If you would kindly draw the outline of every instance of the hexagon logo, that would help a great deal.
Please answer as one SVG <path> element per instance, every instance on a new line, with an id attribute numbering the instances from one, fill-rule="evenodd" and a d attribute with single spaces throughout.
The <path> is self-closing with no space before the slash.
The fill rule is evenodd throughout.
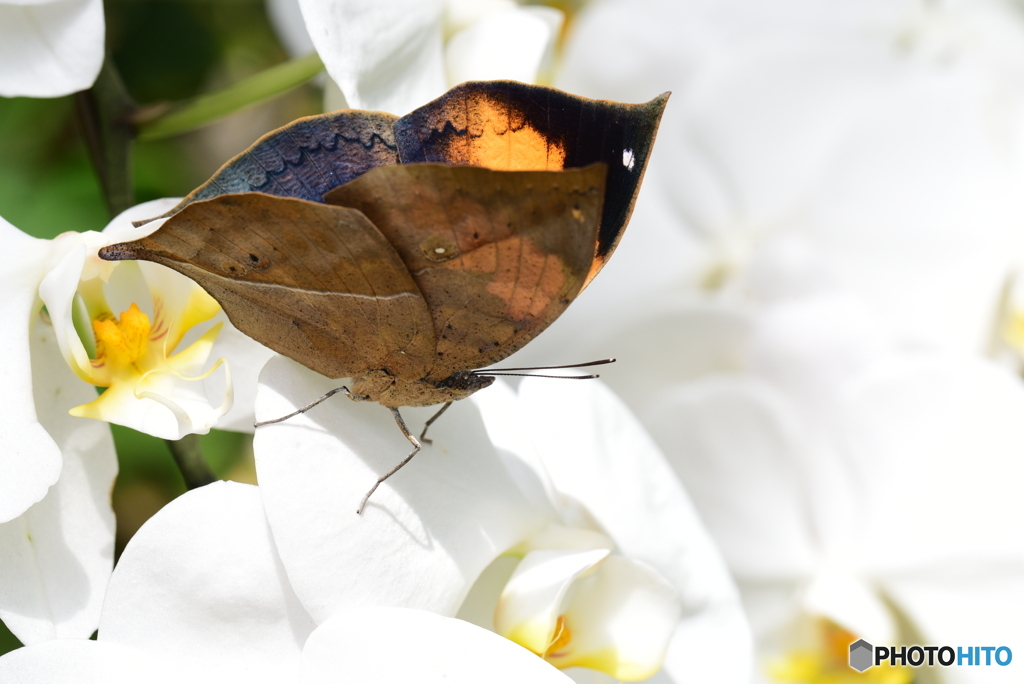
<path id="1" fill-rule="evenodd" d="M 863 672 L 873 666 L 873 646 L 863 639 L 860 639 L 850 645 L 849 650 L 849 663 L 850 667 L 859 672 Z"/>

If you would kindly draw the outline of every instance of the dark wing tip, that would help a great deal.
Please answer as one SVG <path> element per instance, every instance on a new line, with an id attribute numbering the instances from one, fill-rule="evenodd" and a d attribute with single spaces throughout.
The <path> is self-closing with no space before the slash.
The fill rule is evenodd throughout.
<path id="1" fill-rule="evenodd" d="M 166 213 L 151 218 L 132 221 L 132 225 L 137 228 L 141 227 L 155 220 L 168 217 L 180 210 L 184 203 L 185 202 L 181 202 Z"/>
<path id="2" fill-rule="evenodd" d="M 132 243 L 120 243 L 101 248 L 98 253 L 101 259 L 109 261 L 134 260 L 138 259 L 139 249 Z"/>

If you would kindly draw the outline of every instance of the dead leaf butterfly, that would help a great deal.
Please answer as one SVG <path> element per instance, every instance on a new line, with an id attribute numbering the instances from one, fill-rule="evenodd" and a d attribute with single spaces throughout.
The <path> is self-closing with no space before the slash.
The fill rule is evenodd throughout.
<path id="1" fill-rule="evenodd" d="M 376 401 L 390 409 L 414 450 L 366 494 L 359 512 L 377 486 L 411 459 L 420 448 L 396 409 L 402 406 L 444 405 L 427 426 L 453 402 L 493 383 L 494 377 L 479 370 L 511 355 L 551 324 L 595 276 L 617 245 L 631 212 L 668 94 L 638 105 L 591 100 L 546 87 L 499 81 L 465 83 L 404 117 L 351 109 L 300 119 L 263 137 L 169 211 L 164 226 L 146 238 L 105 248 L 99 255 L 108 260 L 141 259 L 163 264 L 193 279 L 216 299 L 237 328 L 263 344 L 330 378 L 354 378 L 350 388 L 338 388 L 354 400 Z"/>

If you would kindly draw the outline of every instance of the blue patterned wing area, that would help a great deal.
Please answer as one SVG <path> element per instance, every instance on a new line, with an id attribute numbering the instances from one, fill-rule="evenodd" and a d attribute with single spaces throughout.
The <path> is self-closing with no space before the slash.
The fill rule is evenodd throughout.
<path id="1" fill-rule="evenodd" d="M 325 193 L 360 176 L 371 168 L 399 163 L 392 127 L 397 117 L 388 113 L 353 110 L 342 110 L 335 112 L 299 119 L 262 137 L 248 149 L 229 161 L 210 179 L 191 193 L 164 216 L 173 215 L 190 203 L 226 194 L 256 192 L 282 197 L 298 198 L 321 203 Z"/>

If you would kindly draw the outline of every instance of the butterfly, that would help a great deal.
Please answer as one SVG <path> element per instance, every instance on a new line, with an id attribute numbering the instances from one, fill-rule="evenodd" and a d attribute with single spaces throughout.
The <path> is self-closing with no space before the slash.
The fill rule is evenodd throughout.
<path id="1" fill-rule="evenodd" d="M 193 279 L 216 299 L 236 327 L 259 342 L 330 378 L 354 378 L 350 387 L 337 388 L 354 400 L 378 402 L 389 409 L 414 450 L 365 495 L 359 513 L 377 486 L 409 461 L 421 448 L 398 412 L 399 407 L 444 404 L 427 426 L 454 402 L 492 384 L 495 376 L 479 370 L 512 354 L 551 324 L 599 272 L 620 240 L 633 206 L 668 95 L 635 105 L 593 100 L 544 87 L 507 81 L 467 82 L 405 116 L 348 109 L 301 119 L 262 137 L 164 215 L 166 222 L 147 238 L 105 247 L 99 255 L 106 260 L 142 259 L 165 265 Z"/>

